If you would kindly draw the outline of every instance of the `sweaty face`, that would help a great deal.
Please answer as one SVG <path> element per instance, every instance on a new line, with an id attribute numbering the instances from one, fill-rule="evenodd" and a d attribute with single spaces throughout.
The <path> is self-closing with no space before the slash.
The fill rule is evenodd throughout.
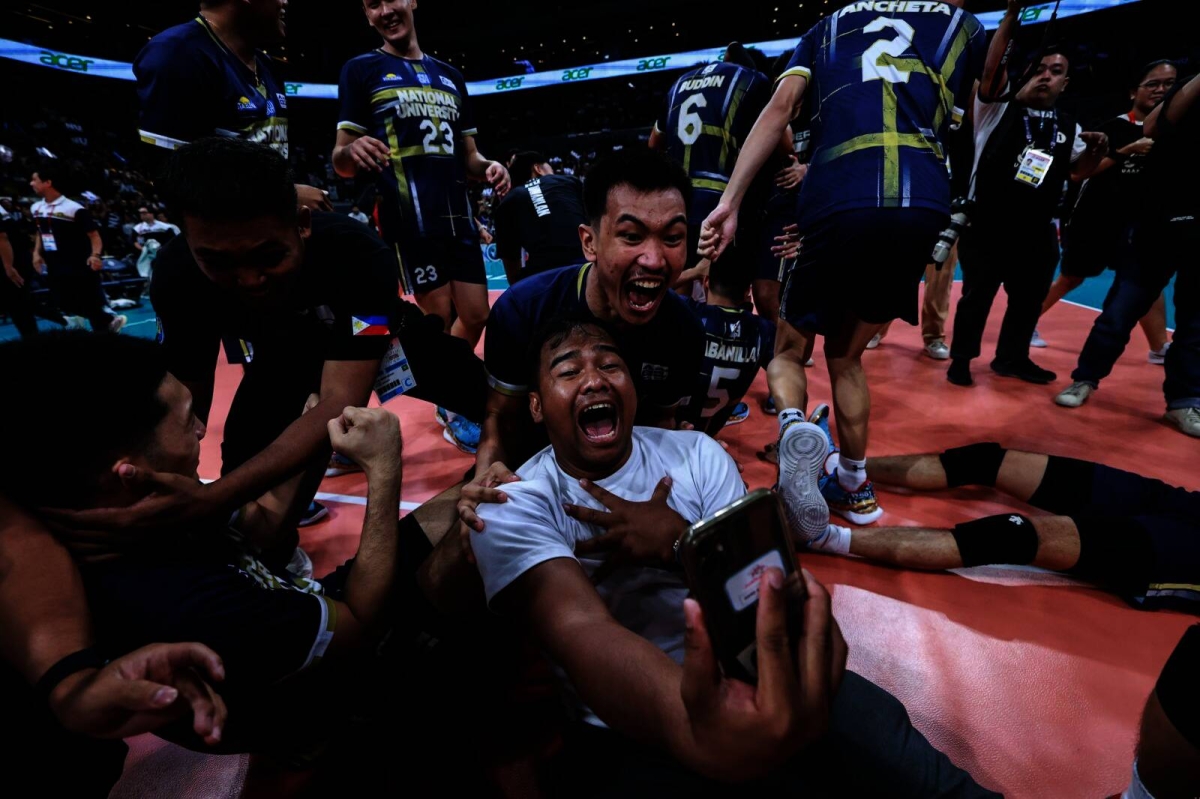
<path id="1" fill-rule="evenodd" d="M 544 423 L 559 464 L 571 475 L 596 479 L 610 474 L 624 462 L 630 450 L 636 406 L 636 394 L 632 378 L 612 339 L 600 328 L 587 327 L 570 332 L 562 341 L 551 340 L 542 349 L 537 389 L 529 398 L 534 421 Z"/>
<path id="2" fill-rule="evenodd" d="M 1147 74 L 1133 93 L 1134 106 L 1144 114 L 1149 114 L 1164 98 L 1177 81 L 1177 69 L 1172 65 L 1164 64 L 1156 67 Z"/>
<path id="3" fill-rule="evenodd" d="M 1053 54 L 1042 59 L 1032 79 L 1020 92 L 1017 99 L 1021 102 L 1032 107 L 1047 110 L 1053 107 L 1067 86 L 1068 82 L 1069 63 L 1067 58 L 1060 54 Z"/>
<path id="4" fill-rule="evenodd" d="M 223 289 L 234 292 L 252 302 L 277 305 L 286 297 L 291 278 L 300 266 L 304 252 L 304 239 L 308 236 L 309 216 L 307 210 L 301 209 L 299 221 L 270 216 L 243 220 L 207 220 L 190 215 L 185 216 L 185 235 L 190 249 L 201 271 L 212 281 Z"/>
<path id="5" fill-rule="evenodd" d="M 192 396 L 189 390 L 173 376 L 168 374 L 159 388 L 159 398 L 169 410 L 155 429 L 152 443 L 141 456 L 130 460 L 136 464 L 157 471 L 197 478 L 200 455 L 200 442 L 206 431 L 205 425 L 194 415 L 192 404 Z"/>
<path id="6" fill-rule="evenodd" d="M 364 0 L 364 11 L 368 21 L 386 41 L 391 42 L 407 39 L 413 33 L 413 21 L 412 12 L 417 6 L 416 0 Z"/>
<path id="7" fill-rule="evenodd" d="M 598 226 L 584 231 L 583 245 L 586 257 L 595 264 L 595 276 L 608 307 L 606 315 L 602 309 L 591 308 L 598 316 L 632 325 L 644 324 L 653 318 L 666 294 L 680 274 L 686 261 L 687 235 L 686 207 L 682 195 L 676 190 L 641 192 L 627 185 L 619 185 L 609 191 L 607 209 Z"/>

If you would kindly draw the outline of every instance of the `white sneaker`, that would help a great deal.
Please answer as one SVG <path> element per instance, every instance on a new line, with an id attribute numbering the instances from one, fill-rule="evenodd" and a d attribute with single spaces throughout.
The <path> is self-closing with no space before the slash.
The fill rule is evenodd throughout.
<path id="1" fill-rule="evenodd" d="M 294 551 L 287 567 L 287 571 L 298 577 L 312 579 L 314 571 L 314 565 L 309 555 L 301 548 L 297 546 Z"/>
<path id="2" fill-rule="evenodd" d="M 876 334 L 868 343 L 865 348 L 868 350 L 874 350 L 881 344 L 882 340 L 882 334 Z"/>
<path id="3" fill-rule="evenodd" d="M 1042 338 L 1039 331 L 1035 329 L 1031 337 L 1030 346 L 1036 348 L 1044 348 L 1048 347 L 1048 343 Z"/>
<path id="4" fill-rule="evenodd" d="M 1185 434 L 1194 437 L 1200 438 L 1200 409 L 1194 408 L 1181 408 L 1183 409 L 1168 410 L 1164 416 L 1165 420 L 1169 421 Z"/>
<path id="5" fill-rule="evenodd" d="M 63 317 L 66 321 L 66 330 L 87 329 L 87 325 L 86 321 L 83 317 L 75 315 L 67 315 Z"/>
<path id="6" fill-rule="evenodd" d="M 924 350 L 925 355 L 935 360 L 942 361 L 950 359 L 950 350 L 944 341 L 938 340 L 925 345 Z"/>
<path id="7" fill-rule="evenodd" d="M 109 324 L 108 331 L 111 333 L 115 334 L 120 332 L 127 323 L 127 317 L 124 315 L 116 315 Z"/>
<path id="8" fill-rule="evenodd" d="M 1167 352 L 1171 346 L 1171 342 L 1166 342 L 1160 350 L 1151 350 L 1148 355 L 1148 363 L 1155 365 L 1164 365 Z"/>
<path id="9" fill-rule="evenodd" d="M 815 360 L 814 358 L 810 358 L 805 362 L 805 367 L 810 368 L 814 367 L 815 365 Z"/>
<path id="10" fill-rule="evenodd" d="M 793 534 L 806 543 L 816 540 L 826 533 L 829 522 L 829 508 L 820 490 L 819 484 L 829 447 L 828 440 L 819 426 L 808 422 L 797 422 L 784 429 L 778 448 L 779 464 L 779 478 L 778 487 Z"/>
<path id="11" fill-rule="evenodd" d="M 1097 388 L 1088 382 L 1077 381 L 1056 396 L 1055 403 L 1061 406 L 1066 407 L 1073 408 L 1082 406 Z"/>

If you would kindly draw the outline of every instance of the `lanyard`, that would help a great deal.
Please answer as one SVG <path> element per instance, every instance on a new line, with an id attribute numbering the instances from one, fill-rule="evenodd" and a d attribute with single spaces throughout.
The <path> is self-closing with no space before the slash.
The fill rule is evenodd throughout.
<path id="1" fill-rule="evenodd" d="M 1023 119 L 1027 140 L 1027 144 L 1032 147 L 1034 143 L 1034 139 L 1031 128 L 1029 114 L 1027 110 L 1024 114 Z M 1048 149 L 1052 151 L 1057 144 L 1058 128 L 1058 123 L 1057 114 L 1055 114 L 1053 123 L 1051 141 Z M 1044 128 L 1044 122 L 1039 128 L 1039 134 Z"/>

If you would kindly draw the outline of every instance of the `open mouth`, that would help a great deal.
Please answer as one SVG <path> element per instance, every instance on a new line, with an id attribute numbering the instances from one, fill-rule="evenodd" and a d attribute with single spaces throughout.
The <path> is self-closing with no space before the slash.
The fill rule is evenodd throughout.
<path id="1" fill-rule="evenodd" d="M 393 34 L 401 30 L 402 24 L 400 19 L 384 20 L 384 29 L 386 33 Z"/>
<path id="2" fill-rule="evenodd" d="M 645 312 L 651 310 L 662 296 L 666 287 L 664 279 L 653 277 L 642 277 L 627 282 L 625 288 L 626 295 L 629 306 L 636 312 Z"/>
<path id="3" fill-rule="evenodd" d="M 599 444 L 608 443 L 616 439 L 618 428 L 618 416 L 616 406 L 609 402 L 600 402 L 584 408 L 578 413 L 577 420 L 579 425 L 589 442 Z"/>

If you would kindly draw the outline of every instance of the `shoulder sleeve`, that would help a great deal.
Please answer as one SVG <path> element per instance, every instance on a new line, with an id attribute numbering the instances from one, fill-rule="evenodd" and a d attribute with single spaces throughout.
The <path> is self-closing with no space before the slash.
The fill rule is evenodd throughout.
<path id="1" fill-rule="evenodd" d="M 955 105 L 952 115 L 952 122 L 956 127 L 962 123 L 966 108 L 972 96 L 976 83 L 982 76 L 987 54 L 987 36 L 983 27 L 973 16 L 964 23 L 962 35 L 968 36 L 965 49 L 961 54 L 955 70 L 955 76 L 958 88 L 954 98 Z"/>
<path id="2" fill-rule="evenodd" d="M 186 382 L 207 382 L 213 379 L 219 347 L 220 332 L 211 309 L 187 287 L 186 273 L 197 268 L 183 239 L 179 237 L 161 249 L 156 257 L 150 285 L 151 303 L 157 315 L 158 339 L 165 351 L 168 370 L 180 380 Z"/>
<path id="3" fill-rule="evenodd" d="M 480 505 L 478 511 L 486 526 L 483 533 L 471 533 L 471 544 L 484 584 L 486 599 L 490 603 L 494 597 L 532 568 L 546 561 L 561 558 L 575 559 L 572 543 L 566 535 L 561 503 L 549 481 L 538 479 L 512 484 L 505 489 L 509 500 L 502 504 Z"/>
<path id="4" fill-rule="evenodd" d="M 170 150 L 213 133 L 219 109 L 214 108 L 219 101 L 219 77 L 213 74 L 211 63 L 200 53 L 172 42 L 153 39 L 141 50 L 134 64 L 139 102 L 139 135 L 143 142 Z"/>
<path id="5" fill-rule="evenodd" d="M 89 210 L 84 207 L 80 207 L 76 212 L 74 216 L 74 220 L 81 232 L 86 233 L 99 230 Z"/>
<path id="6" fill-rule="evenodd" d="M 974 106 L 974 122 L 977 150 L 981 152 L 998 125 L 1009 104 L 1004 102 L 986 103 L 977 97 Z"/>
<path id="7" fill-rule="evenodd" d="M 463 136 L 476 136 L 478 132 L 475 121 L 473 109 L 473 102 L 470 98 L 466 83 L 461 73 L 455 70 L 454 79 L 462 99 L 462 106 L 460 120 L 460 128 Z"/>
<path id="8" fill-rule="evenodd" d="M 320 264 L 320 272 L 337 282 L 338 290 L 331 308 L 336 321 L 324 355 L 327 361 L 377 360 L 383 357 L 391 343 L 390 329 L 394 329 L 399 320 L 392 317 L 398 308 L 399 282 L 399 268 L 395 253 L 371 228 L 347 217 L 338 216 L 325 235 L 330 239 L 323 243 L 320 257 L 334 259 L 340 264 L 353 264 L 353 279 L 343 279 L 344 270 L 329 264 Z"/>
<path id="9" fill-rule="evenodd" d="M 360 78 L 360 71 L 357 67 L 357 59 L 352 59 L 345 64 L 341 71 L 338 87 L 338 95 L 340 107 L 337 128 L 361 135 L 367 133 L 370 128 L 371 118 L 371 106 L 365 83 Z"/>
<path id="10" fill-rule="evenodd" d="M 517 206 L 519 202 L 524 202 L 527 191 L 522 185 L 513 188 L 497 207 L 494 215 L 495 239 L 498 255 L 503 259 L 519 259 L 522 243 L 520 239 L 520 228 L 515 218 L 518 212 Z"/>
<path id="11" fill-rule="evenodd" d="M 823 20 L 813 26 L 801 39 L 797 46 L 783 73 L 777 78 L 776 83 L 787 77 L 796 75 L 811 79 L 816 59 L 817 49 L 825 24 Z"/>
<path id="12" fill-rule="evenodd" d="M 492 308 L 486 325 L 487 335 L 484 340 L 484 362 L 490 387 L 502 393 L 517 396 L 528 394 L 528 370 L 525 364 L 525 358 L 531 331 L 527 330 L 528 322 L 515 300 L 514 290 L 510 288 L 500 297 Z"/>
<path id="13" fill-rule="evenodd" d="M 717 441 L 708 435 L 696 434 L 695 456 L 691 465 L 694 478 L 700 489 L 703 506 L 703 517 L 707 517 L 732 503 L 746 493 L 746 487 L 738 471 L 736 463 Z"/>

